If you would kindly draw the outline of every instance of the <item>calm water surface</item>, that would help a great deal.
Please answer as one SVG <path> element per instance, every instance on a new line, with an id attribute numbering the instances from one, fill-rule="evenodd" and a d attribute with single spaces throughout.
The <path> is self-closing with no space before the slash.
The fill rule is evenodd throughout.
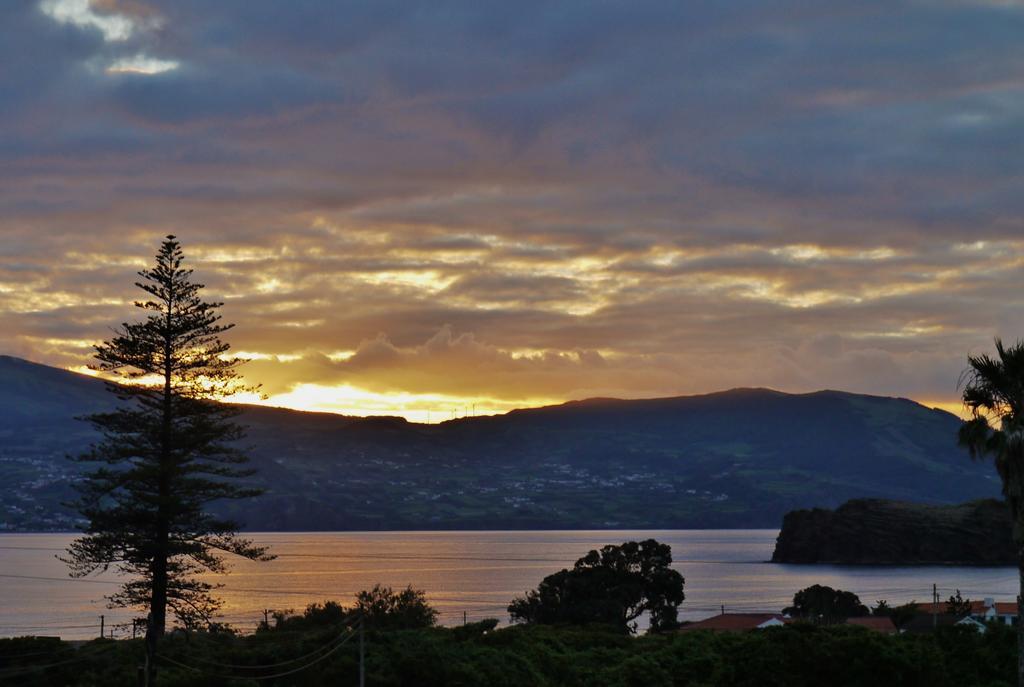
<path id="1" fill-rule="evenodd" d="M 258 533 L 250 536 L 279 556 L 270 563 L 235 562 L 229 575 L 222 577 L 223 619 L 243 631 L 251 630 L 268 609 L 302 609 L 309 603 L 331 599 L 349 603 L 356 592 L 379 583 L 399 588 L 410 584 L 425 591 L 446 625 L 494 616 L 507 621 L 506 605 L 512 598 L 537 585 L 543 577 L 569 565 L 591 549 L 607 544 L 653 537 L 672 546 L 675 566 L 686 578 L 686 600 L 681 608 L 682 619 L 699 619 L 718 612 L 722 605 L 733 611 L 762 610 L 777 611 L 790 603 L 795 590 L 817 583 L 853 591 L 871 606 L 880 598 L 895 603 L 930 600 L 933 582 L 945 599 L 958 587 L 965 597 L 1015 599 L 1017 579 L 1015 568 L 797 566 L 768 564 L 778 530 L 677 530 L 669 531 L 605 531 Z M 65 565 L 54 557 L 74 538 L 64 534 L 0 534 L 0 636 L 43 634 L 75 638 L 96 636 L 101 613 L 122 637 L 131 630 L 117 626 L 131 619 L 130 612 L 107 609 L 103 597 L 116 589 L 116 576 L 107 574 L 85 580 L 68 580 Z"/>

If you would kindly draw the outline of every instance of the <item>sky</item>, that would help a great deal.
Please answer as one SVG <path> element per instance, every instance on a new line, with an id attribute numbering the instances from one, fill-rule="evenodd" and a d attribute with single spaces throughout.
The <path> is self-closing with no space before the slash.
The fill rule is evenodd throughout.
<path id="1" fill-rule="evenodd" d="M 80 371 L 116 324 L 134 319 L 135 272 L 150 263 L 164 234 L 177 234 L 208 299 L 222 300 L 234 350 L 251 359 L 242 369 L 273 405 L 434 421 L 595 396 L 656 397 L 756 386 L 798 392 L 827 388 L 906 397 L 955 410 L 965 357 L 1024 334 L 1024 2 L 1009 0 L 504 2 L 279 1 L 11 0 L 0 9 L 0 352 Z"/>

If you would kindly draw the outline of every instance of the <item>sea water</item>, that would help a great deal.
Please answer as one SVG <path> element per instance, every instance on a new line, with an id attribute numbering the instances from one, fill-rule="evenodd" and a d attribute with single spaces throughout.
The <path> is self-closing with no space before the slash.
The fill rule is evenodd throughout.
<path id="1" fill-rule="evenodd" d="M 208 578 L 225 586 L 216 593 L 223 601 L 222 620 L 243 632 L 251 632 L 266 612 L 302 611 L 308 604 L 332 600 L 348 605 L 356 592 L 381 584 L 401 589 L 408 585 L 424 590 L 446 626 L 492 617 L 508 622 L 507 604 L 550 574 L 568 566 L 591 550 L 609 544 L 652 538 L 671 545 L 675 567 L 685 576 L 685 598 L 679 618 L 692 621 L 725 611 L 780 611 L 799 589 L 818 583 L 854 592 L 870 607 L 883 598 L 891 605 L 912 601 L 931 601 L 934 584 L 943 600 L 959 589 L 964 598 L 1014 600 L 1018 582 L 1014 567 L 781 565 L 769 563 L 778 530 L 603 530 L 599 531 L 489 531 L 257 533 L 247 535 L 278 556 L 271 562 L 232 561 L 230 574 Z M 71 534 L 0 534 L 0 636 L 37 635 L 88 638 L 99 634 L 101 614 L 106 631 L 122 637 L 131 635 L 130 619 L 140 613 L 108 608 L 104 597 L 117 589 L 117 578 L 112 572 L 77 580 L 69 579 L 66 565 L 57 558 L 73 538 Z"/>

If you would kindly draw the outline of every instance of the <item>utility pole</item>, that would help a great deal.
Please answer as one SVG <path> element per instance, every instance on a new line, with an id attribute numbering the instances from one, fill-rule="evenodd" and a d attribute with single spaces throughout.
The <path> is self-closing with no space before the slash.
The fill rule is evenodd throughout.
<path id="1" fill-rule="evenodd" d="M 360 616 L 359 625 L 359 650 L 360 654 L 359 663 L 359 687 L 365 687 L 365 652 L 364 629 L 365 618 Z"/>
<path id="2" fill-rule="evenodd" d="M 264 626 L 268 629 L 270 628 L 269 623 L 269 614 L 270 610 L 265 608 L 263 612 L 264 616 Z"/>
<path id="3" fill-rule="evenodd" d="M 938 597 L 937 584 L 933 582 L 933 631 L 937 626 Z"/>
<path id="4" fill-rule="evenodd" d="M 100 618 L 101 624 L 100 633 L 100 637 L 101 639 L 105 637 L 105 615 L 101 614 Z"/>
<path id="5" fill-rule="evenodd" d="M 464 616 L 463 621 L 464 626 L 467 625 L 467 613 L 464 609 L 463 616 Z"/>

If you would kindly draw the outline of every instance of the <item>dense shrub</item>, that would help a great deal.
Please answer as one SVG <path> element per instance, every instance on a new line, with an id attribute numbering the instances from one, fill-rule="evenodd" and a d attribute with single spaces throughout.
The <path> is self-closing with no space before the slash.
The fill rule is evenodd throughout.
<path id="1" fill-rule="evenodd" d="M 960 626 L 941 629 L 933 635 L 887 636 L 858 627 L 791 626 L 744 633 L 693 632 L 632 638 L 604 627 L 517 626 L 497 629 L 487 623 L 457 628 L 428 628 L 413 630 L 369 630 L 366 634 L 367 685 L 380 686 L 522 687 L 526 686 L 693 687 L 791 687 L 834 686 L 1009 687 L 1015 679 L 1016 649 L 1012 629 L 993 625 L 985 635 Z M 165 656 L 203 671 L 197 672 L 162 661 L 159 676 L 160 687 L 252 685 L 244 676 L 265 676 L 301 665 L 306 661 L 269 669 L 224 668 L 273 664 L 311 653 L 315 659 L 334 649 L 326 658 L 298 673 L 258 683 L 268 685 L 358 684 L 358 642 L 331 628 L 315 629 L 263 632 L 249 637 L 207 636 L 203 634 L 167 640 L 160 649 Z M 39 685 L 132 685 L 143 654 L 141 642 L 98 640 L 76 649 L 52 639 L 0 640 L 0 684 Z M 33 671 L 31 666 L 51 666 Z"/>

